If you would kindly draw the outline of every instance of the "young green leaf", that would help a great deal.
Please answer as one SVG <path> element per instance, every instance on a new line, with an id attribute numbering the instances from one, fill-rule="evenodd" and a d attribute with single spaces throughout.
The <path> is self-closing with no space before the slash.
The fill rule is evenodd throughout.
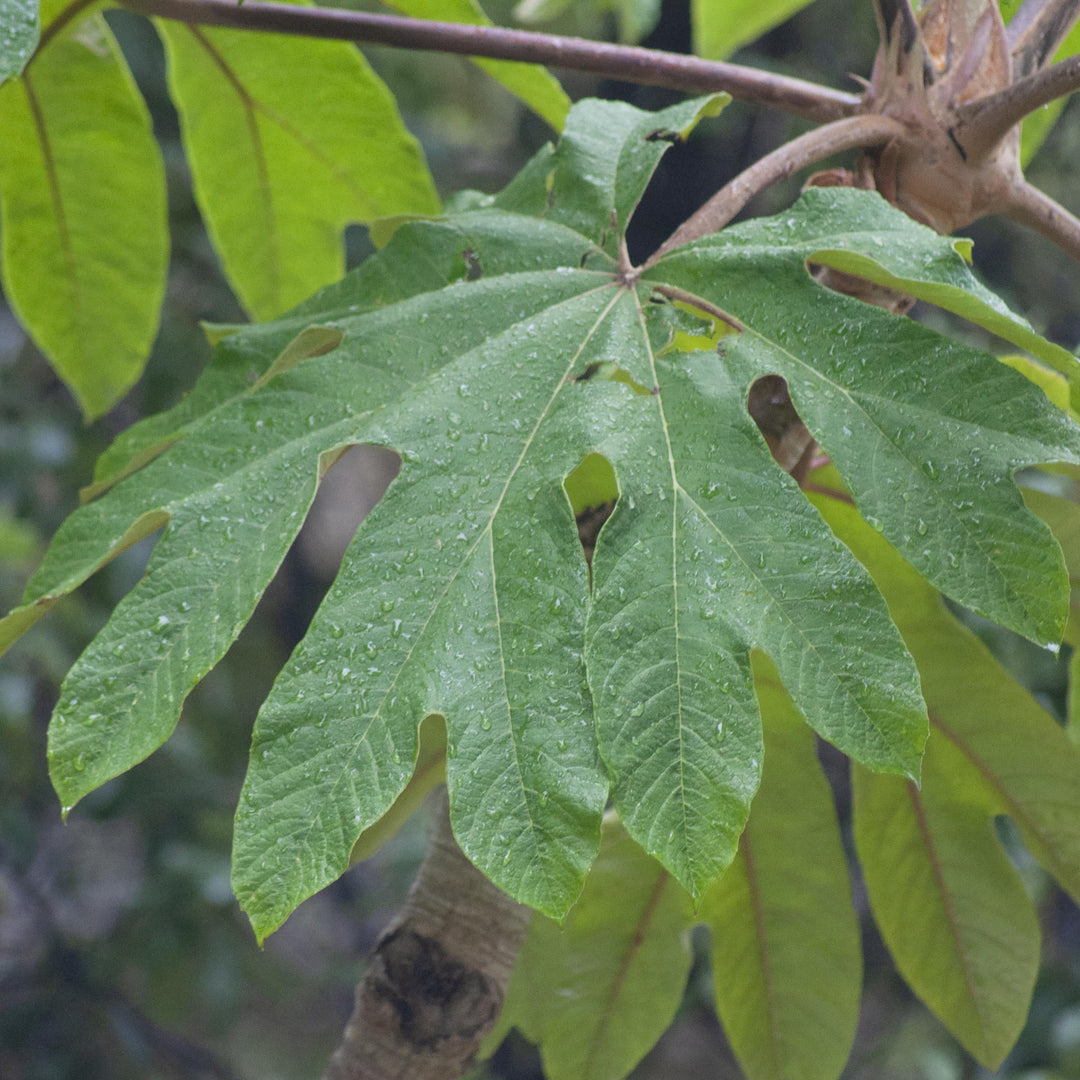
<path id="1" fill-rule="evenodd" d="M 817 763 L 813 735 L 795 710 L 772 665 L 760 654 L 754 656 L 755 683 L 765 731 L 765 770 L 736 859 L 705 898 L 700 915 L 712 931 L 712 961 L 717 1007 L 729 1040 L 749 1080 L 834 1080 L 841 1073 L 853 1040 L 859 1008 L 861 976 L 859 930 L 852 904 L 847 868 L 830 788 Z"/>
<path id="2" fill-rule="evenodd" d="M 18 79 L 0 86 L 0 217 L 5 292 L 18 317 L 74 394 L 88 420 L 104 413 L 138 378 L 155 335 L 168 262 L 164 172 L 146 108 L 113 37 L 99 13 L 64 25 Z M 47 30 L 62 6 L 55 2 L 44 5 L 43 21 Z"/>
<path id="3" fill-rule="evenodd" d="M 561 130 L 570 107 L 570 99 L 556 78 L 542 66 L 478 58 L 472 58 L 472 62 L 499 82 L 557 131 Z M 491 25 L 491 20 L 486 16 L 477 0 L 388 0 L 388 5 L 412 17 L 439 20 L 469 25 Z"/>
<path id="4" fill-rule="evenodd" d="M 994 835 L 987 813 L 949 770 L 955 759 L 946 741 L 935 731 L 928 742 L 921 790 L 899 778 L 875 776 L 855 766 L 855 837 L 876 921 L 905 979 L 962 1043 L 985 1067 L 996 1069 L 1015 1042 L 1026 1017 L 1039 961 L 1039 933 L 1034 911 L 1019 878 Z"/>
<path id="5" fill-rule="evenodd" d="M 274 317 L 341 275 L 345 266 L 341 231 L 346 224 L 391 214 L 435 212 L 439 203 L 417 142 L 403 126 L 391 94 L 352 44 L 251 33 L 161 21 L 157 25 L 167 51 L 170 90 L 179 114 L 196 197 L 227 275 L 241 302 L 257 319 Z"/>
<path id="6" fill-rule="evenodd" d="M 1009 815 L 1031 853 L 1075 897 L 1080 885 L 1080 754 L 1061 728 L 1000 667 L 980 641 L 949 614 L 934 590 L 844 503 L 825 497 L 814 497 L 831 525 L 873 574 L 920 669 L 931 721 L 921 789 L 856 770 L 855 833 L 875 916 L 905 978 L 971 1052 L 989 1067 L 996 1067 L 1011 1047 L 1025 1018 L 1038 961 L 1038 929 L 1032 906 L 993 833 L 992 816 Z"/>
<path id="7" fill-rule="evenodd" d="M 600 850 L 581 895 L 561 925 L 540 915 L 533 917 L 526 943 L 516 963 L 499 1025 L 501 1033 L 515 1025 L 540 1047 L 545 1074 L 551 1080 L 621 1080 L 651 1048 L 670 1023 L 680 1003 L 691 964 L 688 931 L 694 920 L 691 899 L 666 871 L 635 844 L 612 814 L 606 817 Z"/>

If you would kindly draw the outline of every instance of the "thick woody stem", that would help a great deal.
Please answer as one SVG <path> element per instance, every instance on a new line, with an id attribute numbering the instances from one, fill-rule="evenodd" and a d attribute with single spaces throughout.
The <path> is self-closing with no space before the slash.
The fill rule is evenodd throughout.
<path id="1" fill-rule="evenodd" d="M 866 114 L 844 118 L 808 132 L 772 152 L 741 173 L 721 189 L 667 239 L 645 265 L 650 265 L 675 247 L 720 230 L 758 193 L 795 172 L 837 153 L 855 148 L 866 148 L 881 145 L 905 134 L 903 125 L 891 118 L 875 114 Z"/>
<path id="2" fill-rule="evenodd" d="M 507 897 L 468 861 L 451 834 L 445 788 L 435 797 L 435 817 L 430 846 L 405 905 L 376 946 L 366 974 L 357 987 L 353 1014 L 324 1075 L 324 1080 L 454 1080 L 468 1069 L 480 1043 L 499 1015 L 512 968 L 528 925 L 531 911 Z"/>
<path id="3" fill-rule="evenodd" d="M 1041 107 L 1080 88 L 1080 53 L 1026 77 L 998 92 L 958 107 L 956 111 L 958 120 L 957 135 L 965 147 L 975 144 L 993 146 L 1016 124 Z"/>
<path id="4" fill-rule="evenodd" d="M 1025 182 L 1014 186 L 1010 191 L 1008 204 L 1001 211 L 1011 219 L 1039 233 L 1056 244 L 1073 259 L 1080 262 L 1080 220 L 1042 191 Z"/>
<path id="5" fill-rule="evenodd" d="M 344 10 L 253 0 L 239 4 L 234 0 L 122 0 L 126 7 L 139 13 L 196 24 L 345 40 L 541 64 L 692 93 L 725 91 L 738 99 L 769 106 L 814 121 L 829 121 L 856 113 L 862 100 L 857 96 L 796 79 L 729 64 L 655 50 L 497 27 L 466 25 Z"/>

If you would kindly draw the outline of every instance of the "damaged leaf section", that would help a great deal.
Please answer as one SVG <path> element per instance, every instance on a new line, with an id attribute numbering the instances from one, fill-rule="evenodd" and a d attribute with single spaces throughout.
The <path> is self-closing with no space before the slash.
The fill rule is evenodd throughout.
<path id="1" fill-rule="evenodd" d="M 648 395 L 656 392 L 639 383 L 623 368 L 613 361 L 609 360 L 599 360 L 590 362 L 582 373 L 574 377 L 575 382 L 585 382 L 594 379 L 618 382 L 628 386 L 637 395 Z"/>

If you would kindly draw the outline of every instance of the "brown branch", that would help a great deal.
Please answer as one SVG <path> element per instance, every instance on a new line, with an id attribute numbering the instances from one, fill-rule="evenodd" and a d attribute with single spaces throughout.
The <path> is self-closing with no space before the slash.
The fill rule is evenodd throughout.
<path id="1" fill-rule="evenodd" d="M 1041 107 L 1080 88 L 1080 53 L 1019 80 L 1003 90 L 958 107 L 956 113 L 958 119 L 957 136 L 965 146 L 975 144 L 993 146 L 1016 124 Z"/>
<path id="2" fill-rule="evenodd" d="M 735 98 L 773 107 L 813 121 L 829 121 L 855 113 L 860 107 L 860 97 L 820 86 L 809 82 L 730 64 L 660 51 L 498 27 L 466 25 L 319 7 L 306 7 L 263 0 L 247 0 L 241 5 L 232 0 L 122 0 L 125 6 L 138 13 L 197 24 L 334 39 L 534 63 L 595 74 L 635 83 L 660 86 L 690 93 L 726 91 Z"/>
<path id="3" fill-rule="evenodd" d="M 364 977 L 357 987 L 353 1014 L 325 1073 L 324 1080 L 454 1080 L 467 1070 L 483 1037 L 498 1017 L 516 955 L 523 941 L 531 912 L 504 894 L 467 860 L 451 834 L 445 788 L 435 798 L 435 818 L 430 846 L 405 905 L 377 945 Z"/>
<path id="4" fill-rule="evenodd" d="M 1009 201 L 1001 212 L 1013 220 L 1039 233 L 1056 244 L 1073 259 L 1080 262 L 1080 220 L 1050 197 L 1030 184 L 1023 182 L 1012 187 L 1009 192 Z"/>
<path id="5" fill-rule="evenodd" d="M 762 158 L 728 183 L 671 235 L 645 265 L 651 265 L 673 248 L 721 229 L 758 193 L 795 172 L 832 155 L 850 149 L 877 146 L 903 135 L 906 129 L 897 120 L 876 114 L 865 114 L 845 118 L 805 133 Z"/>

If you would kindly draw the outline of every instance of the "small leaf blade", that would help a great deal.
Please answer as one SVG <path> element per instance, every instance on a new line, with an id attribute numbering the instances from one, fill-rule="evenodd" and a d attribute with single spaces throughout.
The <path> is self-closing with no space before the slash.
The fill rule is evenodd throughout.
<path id="1" fill-rule="evenodd" d="M 694 51 L 697 55 L 712 59 L 724 59 L 741 46 L 749 43 L 809 4 L 812 0 L 724 0 L 723 4 L 711 0 L 692 0 L 691 17 Z"/>
<path id="2" fill-rule="evenodd" d="M 898 778 L 877 776 L 854 767 L 855 838 L 876 922 L 906 981 L 981 1063 L 992 1070 L 999 1066 L 1017 1038 L 1025 1020 L 1038 969 L 1039 933 L 1034 911 L 1021 882 L 993 834 L 985 809 L 958 797 L 947 742 L 935 731 L 927 743 L 922 790 Z"/>
<path id="3" fill-rule="evenodd" d="M 731 100 L 728 94 L 715 94 L 705 98 L 686 101 L 656 113 L 646 113 L 621 103 L 586 100 L 574 108 L 554 155 L 544 216 L 562 223 L 592 239 L 612 257 L 618 256 L 618 243 L 657 163 L 672 143 L 685 139 L 701 119 L 716 115 Z"/>

